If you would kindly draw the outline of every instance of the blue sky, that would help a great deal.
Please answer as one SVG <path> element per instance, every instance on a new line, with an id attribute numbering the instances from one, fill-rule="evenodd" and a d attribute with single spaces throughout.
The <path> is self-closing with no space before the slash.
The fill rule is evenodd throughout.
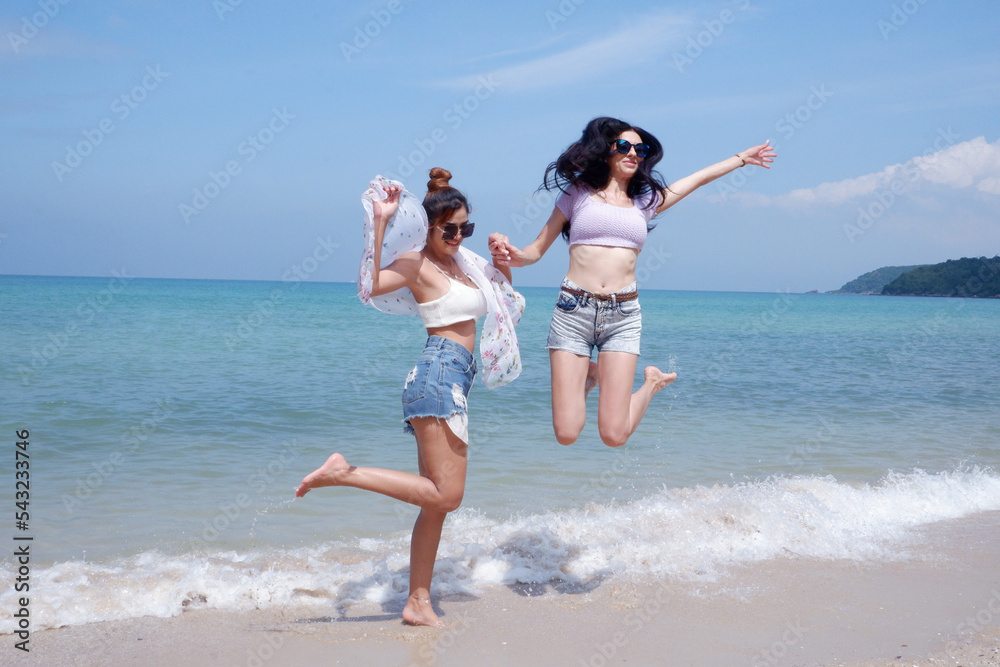
<path id="1" fill-rule="evenodd" d="M 659 218 L 639 262 L 641 285 L 662 290 L 826 291 L 879 266 L 927 263 L 1000 251 L 1000 2 L 936 0 L 816 2 L 762 1 L 659 3 L 594 0 L 437 4 L 424 0 L 347 2 L 14 0 L 0 10 L 0 273 L 277 280 L 295 270 L 314 281 L 350 281 L 356 277 L 362 239 L 360 195 L 374 174 L 396 175 L 422 197 L 429 167 L 444 166 L 471 201 L 478 234 L 467 243 L 483 255 L 488 231 L 503 231 L 519 246 L 532 240 L 552 209 L 552 197 L 535 192 L 545 169 L 595 115 L 618 116 L 655 134 L 666 147 L 659 169 L 668 182 L 769 138 L 780 153 L 770 172 L 749 167 L 704 188 Z M 516 283 L 556 286 L 568 263 L 561 240 L 539 264 L 515 273 Z"/>

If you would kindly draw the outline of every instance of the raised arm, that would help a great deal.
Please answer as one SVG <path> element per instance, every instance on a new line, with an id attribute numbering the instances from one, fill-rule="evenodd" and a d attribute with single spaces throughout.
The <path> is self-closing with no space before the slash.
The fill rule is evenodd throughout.
<path id="1" fill-rule="evenodd" d="M 522 250 L 510 244 L 508 237 L 498 233 L 491 234 L 489 246 L 494 263 L 497 267 L 521 267 L 533 264 L 541 258 L 560 234 L 567 218 L 558 208 L 554 208 L 552 214 L 534 241 Z"/>
<path id="2" fill-rule="evenodd" d="M 387 189 L 388 196 L 385 200 L 373 201 L 374 225 L 374 265 L 372 279 L 371 296 L 377 296 L 389 293 L 413 284 L 419 273 L 421 261 L 419 253 L 406 253 L 384 268 L 379 268 L 381 264 L 381 251 L 388 222 L 397 211 L 402 187 L 390 185 Z"/>
<path id="3" fill-rule="evenodd" d="M 743 166 L 750 164 L 770 169 L 770 164 L 776 155 L 768 140 L 763 144 L 750 148 L 722 161 L 698 171 L 673 183 L 666 189 L 661 192 L 662 196 L 661 201 L 657 209 L 657 214 L 661 213 L 700 187 L 717 179 Z"/>

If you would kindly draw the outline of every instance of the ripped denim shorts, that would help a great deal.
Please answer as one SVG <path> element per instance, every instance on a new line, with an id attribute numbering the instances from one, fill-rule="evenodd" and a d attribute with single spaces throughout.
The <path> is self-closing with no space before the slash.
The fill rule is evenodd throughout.
<path id="1" fill-rule="evenodd" d="M 564 278 L 557 300 L 550 327 L 546 348 L 567 351 L 577 355 L 590 357 L 595 346 L 600 351 L 624 352 L 639 355 L 642 324 L 641 312 L 635 282 L 611 295 L 596 295 L 585 291 L 568 278 Z M 619 301 L 617 295 L 625 295 L 627 300 Z"/>
<path id="2" fill-rule="evenodd" d="M 427 340 L 425 347 L 415 366 L 407 376 L 402 396 L 404 431 L 414 433 L 409 421 L 416 417 L 435 417 L 444 419 L 454 433 L 468 445 L 468 420 L 467 399 L 477 372 L 477 365 L 473 354 L 460 344 L 442 336 L 430 336 Z"/>

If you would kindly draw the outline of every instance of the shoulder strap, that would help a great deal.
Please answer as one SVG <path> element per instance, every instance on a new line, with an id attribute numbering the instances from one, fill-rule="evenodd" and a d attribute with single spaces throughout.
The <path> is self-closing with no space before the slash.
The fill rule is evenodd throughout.
<path id="1" fill-rule="evenodd" d="M 444 276 L 450 280 L 448 281 L 453 281 L 454 279 L 446 273 L 432 261 L 430 259 L 425 257 L 424 259 L 429 263 L 436 269 Z"/>

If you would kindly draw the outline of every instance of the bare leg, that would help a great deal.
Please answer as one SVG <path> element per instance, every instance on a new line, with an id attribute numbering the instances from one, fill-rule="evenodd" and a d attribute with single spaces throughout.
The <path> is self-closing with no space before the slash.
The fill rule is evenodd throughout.
<path id="1" fill-rule="evenodd" d="M 446 513 L 456 509 L 460 504 L 464 491 L 465 463 L 463 450 L 460 481 L 456 477 L 458 463 L 443 461 L 435 461 L 430 465 L 434 468 L 426 475 L 378 468 L 351 466 L 340 453 L 332 454 L 324 465 L 305 477 L 296 491 L 296 497 L 302 497 L 312 489 L 330 486 L 347 486 L 375 492 L 424 508 L 430 508 Z M 444 422 L 433 418 L 421 418 L 411 420 L 418 435 L 418 452 L 423 450 L 417 422 L 429 420 L 435 423 L 464 448 L 464 444 L 453 435 Z M 448 445 L 446 438 L 441 434 L 441 444 Z"/>
<path id="2" fill-rule="evenodd" d="M 402 613 L 404 621 L 416 625 L 444 626 L 433 610 L 430 600 L 430 587 L 443 525 L 447 512 L 458 508 L 463 497 L 467 468 L 467 446 L 450 429 L 444 421 L 433 418 L 411 419 L 417 437 L 419 469 L 420 474 L 436 481 L 446 492 L 450 501 L 438 509 L 423 505 L 415 523 L 411 539 L 409 597 Z"/>
<path id="3" fill-rule="evenodd" d="M 411 539 L 410 558 L 410 574 L 409 595 L 402 613 L 404 621 L 413 625 L 426 625 L 443 627 L 444 623 L 438 618 L 432 607 L 429 591 L 439 543 L 446 514 L 426 509 L 422 509 L 415 523 Z"/>
<path id="4" fill-rule="evenodd" d="M 637 355 L 623 352 L 600 352 L 598 358 L 598 363 L 601 386 L 599 401 L 598 426 L 602 441 L 609 446 L 616 447 L 623 445 L 633 433 L 644 415 L 653 396 L 676 379 L 676 373 L 664 373 L 655 367 L 649 365 L 644 372 L 644 382 L 638 390 L 632 393 L 633 381 L 638 358 Z"/>
<path id="5" fill-rule="evenodd" d="M 585 424 L 586 416 L 586 385 L 591 364 L 589 357 L 578 355 L 562 350 L 550 350 L 553 425 L 557 441 L 564 445 L 569 445 L 576 441 Z"/>
<path id="6" fill-rule="evenodd" d="M 417 625 L 443 625 L 431 607 L 429 590 L 443 523 L 447 513 L 459 507 L 464 494 L 467 465 L 467 446 L 454 434 L 443 420 L 429 417 L 410 420 L 416 435 L 418 449 L 419 475 L 386 469 L 350 466 L 341 454 L 334 454 L 318 469 L 305 477 L 295 493 L 300 498 L 312 489 L 327 486 L 350 486 L 383 494 L 422 507 L 415 525 L 411 541 L 410 568 L 410 594 L 402 614 L 405 622 Z"/>
<path id="7" fill-rule="evenodd" d="M 585 394 L 589 395 L 590 391 L 599 384 L 599 369 L 597 363 L 593 362 L 590 362 L 585 385 Z"/>

